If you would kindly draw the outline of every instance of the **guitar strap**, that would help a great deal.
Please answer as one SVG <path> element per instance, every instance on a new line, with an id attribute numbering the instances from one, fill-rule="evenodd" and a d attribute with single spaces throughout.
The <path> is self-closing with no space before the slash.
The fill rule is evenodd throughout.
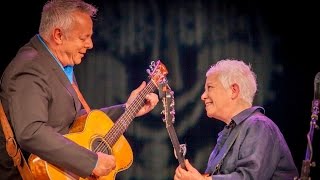
<path id="1" fill-rule="evenodd" d="M 14 165 L 15 166 L 17 167 L 20 174 L 23 179 L 24 180 L 34 180 L 33 174 L 32 173 L 29 167 L 27 162 L 24 157 L 21 150 L 17 144 L 12 130 L 7 118 L 3 109 L 2 103 L 0 101 L 0 114 L 1 124 L 6 141 L 6 149 L 9 156 L 13 159 Z"/>
<path id="2" fill-rule="evenodd" d="M 78 97 L 82 105 L 88 114 L 90 111 L 91 111 L 89 106 L 85 100 L 77 85 L 74 83 L 72 83 L 72 86 L 77 94 Z"/>
<path id="3" fill-rule="evenodd" d="M 238 136 L 240 132 L 239 130 L 235 131 L 231 131 L 231 132 L 230 136 L 229 136 L 219 152 L 217 156 L 213 159 L 213 163 L 211 164 L 211 168 L 214 168 L 211 174 L 215 174 L 219 173 L 221 165 L 222 165 L 223 161 L 223 160 L 234 143 Z"/>

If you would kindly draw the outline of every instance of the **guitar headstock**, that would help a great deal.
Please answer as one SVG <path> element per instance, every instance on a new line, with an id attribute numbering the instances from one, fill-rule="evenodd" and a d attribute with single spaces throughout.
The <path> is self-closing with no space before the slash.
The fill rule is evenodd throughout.
<path id="1" fill-rule="evenodd" d="M 156 86 L 167 81 L 166 76 L 168 73 L 168 71 L 164 64 L 159 60 L 155 61 L 157 62 L 154 61 L 153 60 L 149 66 L 150 69 L 147 69 L 147 73 L 149 74 L 149 78 L 153 81 Z"/>
<path id="2" fill-rule="evenodd" d="M 169 86 L 167 82 L 168 82 L 166 76 L 168 73 L 168 71 L 164 64 L 159 60 L 155 61 L 152 61 L 149 67 L 151 69 L 147 69 L 147 73 L 149 74 L 149 77 L 158 88 L 160 97 L 162 99 L 163 103 L 164 109 L 161 113 L 165 115 L 164 120 L 166 123 L 170 123 L 170 124 L 174 123 L 174 113 L 175 115 L 174 106 L 174 99 L 173 95 L 174 93 Z"/>
<path id="3" fill-rule="evenodd" d="M 167 83 L 163 85 L 162 90 L 163 91 L 162 94 L 163 109 L 162 114 L 164 114 L 164 116 L 163 120 L 166 124 L 168 126 L 172 125 L 175 121 L 175 111 L 174 104 L 175 106 L 174 97 L 174 90 L 173 92 Z"/>

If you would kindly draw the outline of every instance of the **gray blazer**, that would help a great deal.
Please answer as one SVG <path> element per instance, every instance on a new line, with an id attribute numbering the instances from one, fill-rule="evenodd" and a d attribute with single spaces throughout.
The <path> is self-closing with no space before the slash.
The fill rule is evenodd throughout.
<path id="1" fill-rule="evenodd" d="M 96 164 L 97 156 L 94 152 L 88 150 L 80 146 L 61 135 L 69 132 L 69 128 L 78 115 L 82 113 L 81 104 L 67 77 L 60 66 L 52 57 L 45 47 L 35 35 L 27 44 L 22 47 L 3 73 L 1 81 L 0 98 L 6 113 L 14 131 L 17 142 L 24 151 L 34 154 L 51 163 L 73 172 L 83 177 L 90 175 Z M 112 119 L 116 120 L 125 111 L 121 104 L 107 108 L 101 109 Z"/>

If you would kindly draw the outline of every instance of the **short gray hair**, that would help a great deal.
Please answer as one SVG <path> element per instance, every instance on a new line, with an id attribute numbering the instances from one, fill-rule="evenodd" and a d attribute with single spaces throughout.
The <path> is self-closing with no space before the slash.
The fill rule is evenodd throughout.
<path id="1" fill-rule="evenodd" d="M 52 28 L 58 27 L 64 29 L 65 29 L 69 28 L 74 20 L 72 14 L 74 12 L 82 12 L 88 14 L 91 18 L 95 17 L 98 10 L 97 9 L 94 5 L 90 4 L 87 3 L 81 0 L 49 0 L 43 7 L 41 15 L 40 25 L 39 28 L 39 33 L 44 37 L 49 37 L 50 32 L 54 29 Z"/>
<path id="2" fill-rule="evenodd" d="M 241 98 L 252 105 L 253 100 L 257 89 L 256 75 L 255 74 L 251 69 L 251 65 L 249 64 L 250 65 L 245 64 L 242 60 L 229 59 L 225 59 L 219 61 L 215 64 L 210 67 L 206 74 L 207 77 L 212 74 L 214 74 L 218 75 L 218 78 L 224 87 L 227 88 L 231 86 L 234 83 L 238 84 L 240 89 L 240 94 Z"/>

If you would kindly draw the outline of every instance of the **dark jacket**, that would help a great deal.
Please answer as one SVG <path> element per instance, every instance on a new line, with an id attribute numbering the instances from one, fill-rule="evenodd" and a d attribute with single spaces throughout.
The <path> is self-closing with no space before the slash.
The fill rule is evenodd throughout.
<path id="1" fill-rule="evenodd" d="M 35 35 L 29 42 L 20 49 L 14 58 L 5 70 L 2 76 L 1 83 L 0 96 L 2 104 L 14 131 L 17 142 L 24 151 L 32 153 L 49 162 L 58 164 L 82 176 L 86 176 L 90 174 L 95 166 L 97 159 L 97 155 L 93 152 L 79 146 L 75 143 L 64 137 L 60 134 L 67 134 L 71 125 L 78 115 L 82 113 L 81 108 L 81 104 L 73 88 L 63 70 Z M 0 168 L 1 176 L 6 178 L 5 174 L 8 174 L 8 179 L 12 171 L 12 163 L 6 155 L 5 146 L 2 129 L 1 128 L 0 139 L 0 160 Z M 121 105 L 101 109 L 108 114 L 111 119 L 116 119 L 122 114 L 124 110 Z"/>

